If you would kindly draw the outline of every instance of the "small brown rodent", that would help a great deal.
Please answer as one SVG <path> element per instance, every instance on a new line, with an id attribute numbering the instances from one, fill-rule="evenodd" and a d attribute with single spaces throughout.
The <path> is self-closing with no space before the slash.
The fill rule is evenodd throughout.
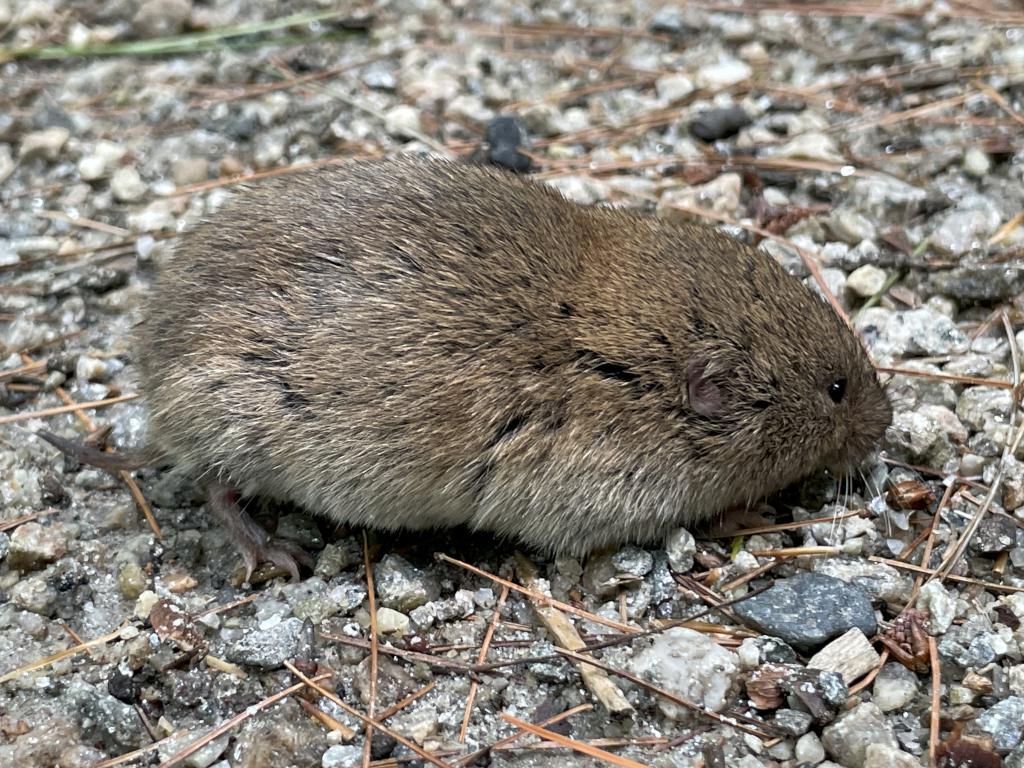
<path id="1" fill-rule="evenodd" d="M 628 211 L 572 204 L 551 189 L 498 170 L 423 158 L 359 162 L 270 181 L 237 197 L 182 238 L 175 256 L 153 285 L 136 346 L 150 418 L 150 439 L 164 456 L 189 468 L 212 488 L 212 507 L 233 530 L 250 569 L 260 558 L 295 567 L 235 505 L 233 491 L 290 501 L 337 521 L 386 530 L 464 525 L 505 535 L 542 550 L 580 555 L 605 544 L 656 542 L 673 526 L 696 522 L 738 504 L 748 504 L 820 467 L 845 468 L 863 458 L 891 420 L 891 409 L 859 340 L 826 303 L 764 254 L 708 227 L 676 224 Z"/>

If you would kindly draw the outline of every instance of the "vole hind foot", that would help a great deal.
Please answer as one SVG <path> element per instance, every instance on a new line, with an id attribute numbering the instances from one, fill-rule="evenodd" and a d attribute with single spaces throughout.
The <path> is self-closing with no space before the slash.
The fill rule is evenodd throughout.
<path id="1" fill-rule="evenodd" d="M 299 565 L 313 567 L 313 558 L 298 546 L 290 542 L 273 538 L 238 505 L 236 492 L 223 486 L 215 485 L 208 490 L 209 507 L 231 538 L 244 563 L 244 582 L 251 582 L 253 574 L 262 563 L 269 563 L 288 573 L 293 581 L 300 580 Z"/>

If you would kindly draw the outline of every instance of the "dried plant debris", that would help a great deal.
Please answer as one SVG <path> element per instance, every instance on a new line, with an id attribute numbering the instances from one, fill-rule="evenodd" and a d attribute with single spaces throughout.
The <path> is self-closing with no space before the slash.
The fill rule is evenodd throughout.
<path id="1" fill-rule="evenodd" d="M 640 3 L 382 2 L 334 8 L 302 0 L 281 11 L 271 0 L 142 0 L 130 3 L 0 0 L 0 620 L 0 764 L 27 768 L 124 765 L 299 766 L 730 766 L 748 768 L 1024 765 L 1024 428 L 1020 366 L 1024 343 L 1024 13 L 1008 0 L 962 3 Z M 219 206 L 241 183 L 395 151 L 438 153 L 535 175 L 581 203 L 629 206 L 679 221 L 704 220 L 762 248 L 846 313 L 870 349 L 896 411 L 879 458 L 837 479 L 823 474 L 701 530 L 674 530 L 660 549 L 637 548 L 545 560 L 462 530 L 432 535 L 367 535 L 258 499 L 245 500 L 249 513 L 316 558 L 295 584 L 268 569 L 239 585 L 233 545 L 211 520 L 195 482 L 169 467 L 133 468 L 123 463 L 146 438 L 130 336 L 147 284 L 172 252 L 175 234 Z M 34 433 L 79 450 L 63 457 Z"/>

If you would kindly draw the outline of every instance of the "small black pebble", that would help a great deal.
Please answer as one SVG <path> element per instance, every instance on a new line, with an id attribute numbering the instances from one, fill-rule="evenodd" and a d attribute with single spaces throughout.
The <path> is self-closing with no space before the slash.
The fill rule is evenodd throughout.
<path id="1" fill-rule="evenodd" d="M 380 733 L 375 731 L 371 743 L 371 758 L 374 760 L 383 760 L 391 757 L 398 745 L 397 741 L 389 735 Z"/>
<path id="2" fill-rule="evenodd" d="M 751 122 L 750 118 L 741 107 L 735 106 L 731 107 L 714 109 L 700 113 L 690 124 L 689 129 L 692 135 L 704 141 L 714 141 L 731 137 Z"/>
<path id="3" fill-rule="evenodd" d="M 485 135 L 486 141 L 489 146 L 488 161 L 493 164 L 504 167 L 518 173 L 524 173 L 530 170 L 531 164 L 530 158 L 517 150 L 527 143 L 527 133 L 525 127 L 517 117 L 509 115 L 504 115 L 496 118 L 488 124 Z"/>
<path id="4" fill-rule="evenodd" d="M 108 680 L 108 693 L 115 698 L 126 704 L 132 704 L 137 700 L 139 693 L 139 687 L 131 674 L 123 672 L 119 669 L 115 669 L 113 673 Z"/>

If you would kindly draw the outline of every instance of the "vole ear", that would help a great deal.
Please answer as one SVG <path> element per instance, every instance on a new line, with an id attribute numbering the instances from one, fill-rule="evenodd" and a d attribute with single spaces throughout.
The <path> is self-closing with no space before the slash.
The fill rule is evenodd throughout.
<path id="1" fill-rule="evenodd" d="M 714 375 L 710 359 L 701 357 L 692 361 L 687 368 L 687 388 L 689 405 L 696 413 L 707 418 L 718 418 L 724 414 L 726 407 L 726 397 L 722 387 Z"/>

